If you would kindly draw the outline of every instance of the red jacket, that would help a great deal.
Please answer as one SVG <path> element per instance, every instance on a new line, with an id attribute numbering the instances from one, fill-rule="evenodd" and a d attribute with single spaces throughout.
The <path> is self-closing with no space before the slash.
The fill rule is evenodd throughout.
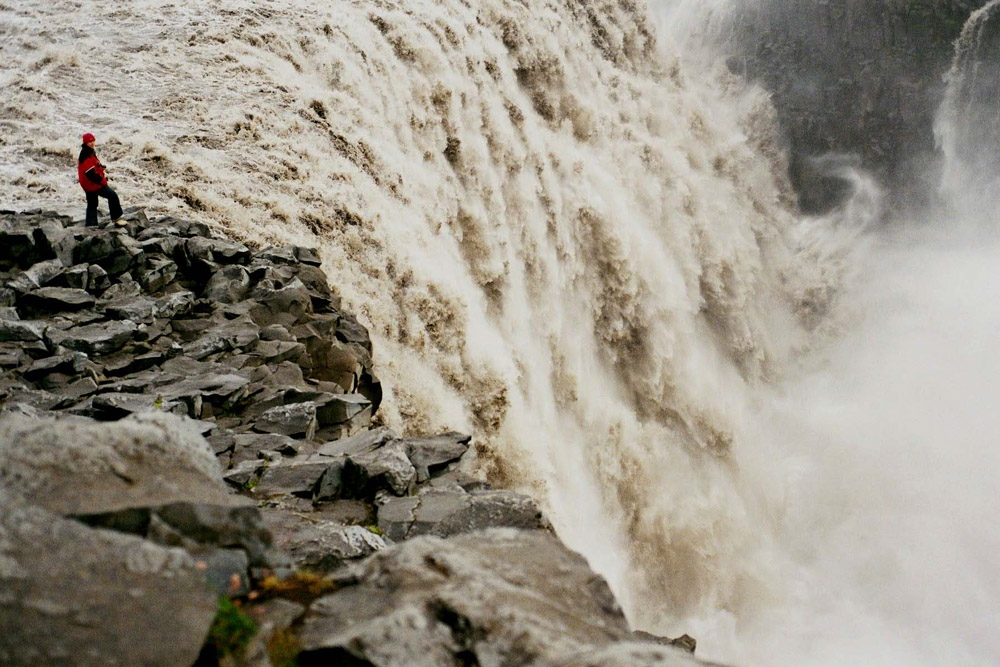
<path id="1" fill-rule="evenodd" d="M 85 148 L 81 153 L 80 159 L 78 162 L 78 175 L 79 181 L 83 189 L 87 192 L 95 192 L 108 185 L 105 175 L 105 167 L 99 160 L 93 150 Z"/>

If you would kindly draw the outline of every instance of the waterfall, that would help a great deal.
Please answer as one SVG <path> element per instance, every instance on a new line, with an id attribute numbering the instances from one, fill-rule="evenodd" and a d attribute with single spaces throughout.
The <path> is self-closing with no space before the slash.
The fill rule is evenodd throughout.
<path id="1" fill-rule="evenodd" d="M 953 202 L 972 191 L 978 204 L 993 209 L 1000 200 L 996 194 L 1000 181 L 1000 107 L 996 104 L 1000 96 L 1000 2 L 993 0 L 975 12 L 966 23 L 956 44 L 952 67 L 946 77 L 947 85 L 946 96 L 937 116 L 935 132 L 945 158 L 944 172 L 941 185 L 945 196 Z"/>

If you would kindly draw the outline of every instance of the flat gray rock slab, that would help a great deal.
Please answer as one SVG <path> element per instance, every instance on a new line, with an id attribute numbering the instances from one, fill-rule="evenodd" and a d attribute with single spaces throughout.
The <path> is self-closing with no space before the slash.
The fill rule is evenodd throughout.
<path id="1" fill-rule="evenodd" d="M 389 500 L 378 509 L 378 526 L 382 532 L 395 541 L 400 541 L 420 535 L 433 535 L 444 537 L 490 528 L 508 527 L 527 529 L 549 529 L 550 525 L 534 501 L 528 496 L 507 490 L 490 490 L 470 493 L 451 491 L 429 491 L 418 496 Z"/>
<path id="2" fill-rule="evenodd" d="M 462 457 L 469 448 L 470 436 L 452 432 L 430 437 L 404 439 L 407 455 L 417 470 L 418 482 L 426 481 L 430 476 L 439 471 L 450 463 Z"/>
<path id="3" fill-rule="evenodd" d="M 135 322 L 128 320 L 97 323 L 75 327 L 65 330 L 60 330 L 50 327 L 46 332 L 46 336 L 50 343 L 92 355 L 102 355 L 117 351 L 132 339 L 138 327 Z"/>
<path id="4" fill-rule="evenodd" d="M 194 560 L 181 549 L 163 547 L 130 535 L 95 529 L 25 504 L 0 489 L 0 536 L 0 655 L 0 664 L 12 667 L 130 667 L 138 665 L 189 667 L 197 657 L 216 609 L 216 597 L 206 585 L 205 575 L 196 568 Z"/>
<path id="5" fill-rule="evenodd" d="M 498 529 L 450 538 L 420 537 L 381 551 L 353 568 L 354 583 L 313 603 L 302 626 L 300 664 L 304 667 L 335 664 L 407 665 L 414 667 L 465 664 L 496 665 L 548 665 L 590 649 L 628 638 L 628 624 L 605 581 L 588 567 L 586 561 L 547 532 Z"/>
<path id="6" fill-rule="evenodd" d="M 277 547 L 288 553 L 297 567 L 314 570 L 329 571 L 341 566 L 347 561 L 366 557 L 386 547 L 386 543 L 382 537 L 361 526 L 353 525 L 345 525 L 331 521 L 320 521 L 312 520 L 306 515 L 293 522 L 287 516 L 281 515 L 281 523 L 273 522 L 269 524 Z"/>
<path id="7" fill-rule="evenodd" d="M 114 424 L 64 419 L 31 419 L 15 416 L 0 418 L 0 485 L 51 511 L 64 515 L 94 514 L 136 507 L 155 507 L 181 501 L 225 505 L 245 505 L 251 501 L 230 495 L 220 476 L 213 452 L 192 422 L 173 415 L 153 412 L 130 417 Z"/>

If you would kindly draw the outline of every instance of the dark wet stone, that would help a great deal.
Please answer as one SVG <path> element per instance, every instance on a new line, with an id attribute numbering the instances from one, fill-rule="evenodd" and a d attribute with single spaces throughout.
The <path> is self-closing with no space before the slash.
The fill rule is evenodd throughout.
<path id="1" fill-rule="evenodd" d="M 371 418 L 371 407 L 369 401 L 362 396 L 355 394 L 340 394 L 338 395 L 331 395 L 316 400 L 316 412 L 319 425 L 324 427 L 348 423 L 356 424 L 359 428 L 367 426 Z"/>
<path id="2" fill-rule="evenodd" d="M 95 264 L 88 265 L 88 289 L 92 292 L 101 292 L 111 286 L 111 280 L 106 271 L 101 267 Z"/>
<path id="3" fill-rule="evenodd" d="M 132 296 L 114 298 L 101 304 L 107 317 L 117 319 L 126 319 L 138 322 L 150 322 L 154 317 L 156 310 L 156 302 L 146 297 L 136 295 Z"/>
<path id="4" fill-rule="evenodd" d="M 50 329 L 46 331 L 46 337 L 50 343 L 92 355 L 99 355 L 108 354 L 120 349 L 131 340 L 138 326 L 133 322 L 125 320 L 100 323 L 71 328 L 65 331 Z"/>
<path id="5" fill-rule="evenodd" d="M 278 324 L 274 324 L 263 328 L 260 331 L 260 339 L 266 341 L 287 341 L 294 342 L 295 338 L 291 334 L 286 327 Z"/>
<path id="6" fill-rule="evenodd" d="M 24 295 L 20 301 L 20 305 L 31 312 L 40 313 L 47 313 L 80 310 L 93 306 L 97 300 L 85 290 L 80 289 L 53 287 L 43 287 Z"/>
<path id="7" fill-rule="evenodd" d="M 250 288 L 250 279 L 248 271 L 243 266 L 228 265 L 222 267 L 212 275 L 205 287 L 203 297 L 219 303 L 233 304 L 243 300 Z"/>
<path id="8" fill-rule="evenodd" d="M 44 330 L 44 323 L 39 321 L 26 321 L 0 318 L 0 341 L 37 341 L 42 339 Z"/>
<path id="9" fill-rule="evenodd" d="M 264 412 L 254 423 L 254 428 L 259 431 L 269 433 L 276 433 L 296 437 L 312 438 L 316 431 L 317 425 L 317 409 L 315 404 L 311 402 L 303 402 L 290 405 L 284 405 L 272 408 Z"/>
<path id="10" fill-rule="evenodd" d="M 492 490 L 469 493 L 454 491 L 429 491 L 413 498 L 391 499 L 379 508 L 379 528 L 391 539 L 399 541 L 419 535 L 433 535 L 445 537 L 488 528 L 505 527 L 527 529 L 550 529 L 549 524 L 534 501 L 529 496 L 506 490 Z"/>
<path id="11" fill-rule="evenodd" d="M 78 265 L 67 268 L 59 277 L 58 282 L 67 287 L 77 289 L 87 290 L 89 286 L 89 265 Z"/>
<path id="12" fill-rule="evenodd" d="M 386 427 L 380 427 L 376 429 L 362 431 L 354 435 L 323 444 L 318 451 L 319 455 L 331 457 L 342 457 L 353 454 L 358 454 L 371 452 L 379 448 L 388 442 L 397 439 L 396 434 L 390 429 Z"/>
<path id="13" fill-rule="evenodd" d="M 284 456 L 295 456 L 299 450 L 298 442 L 289 436 L 278 433 L 242 433 L 233 435 L 234 449 L 232 459 L 233 466 L 247 460 L 259 459 L 262 452 L 272 451 Z"/>
<path id="14" fill-rule="evenodd" d="M 398 496 L 405 495 L 410 489 L 416 478 L 416 471 L 406 455 L 403 445 L 397 441 L 393 441 L 373 451 L 348 455 L 343 463 L 340 497 L 357 499 L 372 498 L 379 490 L 386 490 Z"/>
<path id="15" fill-rule="evenodd" d="M 291 341 L 269 340 L 271 341 L 260 340 L 252 349 L 253 354 L 261 357 L 265 363 L 272 364 L 277 364 L 286 361 L 291 361 L 296 359 L 300 356 L 305 353 L 305 346 L 297 342 Z"/>
<path id="16" fill-rule="evenodd" d="M 84 364 L 87 360 L 87 356 L 79 352 L 58 355 L 34 361 L 29 367 L 22 371 L 22 376 L 33 382 L 38 382 L 51 373 L 80 373 L 84 371 Z"/>
<path id="17" fill-rule="evenodd" d="M 261 475 L 260 480 L 254 488 L 255 495 L 262 496 L 268 496 L 281 493 L 286 493 L 307 498 L 312 498 L 318 483 L 331 464 L 325 461 L 299 461 L 294 459 L 269 466 Z"/>
<path id="18" fill-rule="evenodd" d="M 436 436 L 420 438 L 408 438 L 404 440 L 407 455 L 417 471 L 417 482 L 423 482 L 452 462 L 458 460 L 468 449 L 471 436 L 452 432 Z"/>
<path id="19" fill-rule="evenodd" d="M 189 239 L 184 246 L 189 257 L 221 264 L 246 264 L 250 258 L 250 249 L 242 243 L 221 239 L 200 237 Z"/>
<path id="20" fill-rule="evenodd" d="M 152 351 L 135 355 L 126 355 L 113 359 L 106 358 L 102 360 L 103 369 L 105 374 L 109 376 L 118 376 L 141 372 L 158 365 L 164 362 L 168 358 L 165 353 L 158 351 Z"/>
<path id="21" fill-rule="evenodd" d="M 178 269 L 177 264 L 173 261 L 164 257 L 151 257 L 146 260 L 145 266 L 137 270 L 137 280 L 147 293 L 157 293 L 175 279 Z"/>
<path id="22" fill-rule="evenodd" d="M 296 278 L 286 285 L 280 287 L 263 284 L 258 285 L 250 292 L 250 297 L 255 303 L 249 314 L 259 326 L 267 326 L 273 324 L 281 324 L 287 326 L 294 325 L 307 313 L 312 311 L 311 298 L 308 291 L 302 282 Z"/>
<path id="23" fill-rule="evenodd" d="M 362 325 L 352 316 L 345 313 L 338 320 L 335 334 L 337 339 L 343 342 L 357 344 L 367 351 L 369 355 L 372 353 L 372 346 L 369 334 L 366 328 Z"/>

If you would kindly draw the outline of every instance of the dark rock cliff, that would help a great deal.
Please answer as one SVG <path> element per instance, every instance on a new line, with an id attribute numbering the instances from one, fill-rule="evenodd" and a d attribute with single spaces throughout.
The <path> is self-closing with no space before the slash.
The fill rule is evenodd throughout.
<path id="1" fill-rule="evenodd" d="M 819 163 L 811 159 L 829 153 L 850 154 L 898 197 L 912 194 L 912 184 L 925 182 L 933 170 L 934 141 L 933 120 L 944 94 L 944 77 L 953 57 L 953 45 L 970 13 L 987 3 L 983 0 L 893 0 L 885 3 L 862 0 L 785 0 L 748 3 L 729 18 L 725 31 L 731 69 L 763 84 L 771 93 L 792 152 L 791 175 L 805 211 L 819 211 L 838 201 L 844 185 L 823 176 L 831 162 Z"/>

